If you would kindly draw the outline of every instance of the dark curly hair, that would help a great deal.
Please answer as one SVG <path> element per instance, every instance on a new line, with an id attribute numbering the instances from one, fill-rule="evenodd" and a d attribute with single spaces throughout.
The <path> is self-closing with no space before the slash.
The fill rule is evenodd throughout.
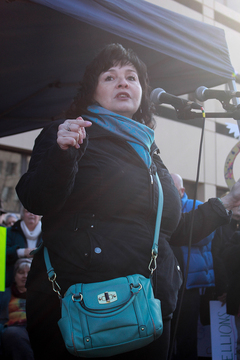
<path id="1" fill-rule="evenodd" d="M 81 82 L 79 91 L 71 106 L 66 113 L 67 118 L 74 118 L 84 113 L 88 113 L 87 108 L 95 102 L 93 98 L 96 87 L 97 87 L 99 75 L 112 67 L 118 65 L 123 66 L 130 64 L 134 66 L 137 71 L 142 90 L 142 98 L 140 107 L 134 115 L 133 118 L 134 120 L 144 124 L 151 128 L 155 128 L 155 122 L 153 118 L 153 111 L 150 100 L 150 88 L 146 65 L 140 60 L 133 50 L 124 48 L 121 44 L 113 44 L 106 45 L 101 51 L 86 68 Z"/>

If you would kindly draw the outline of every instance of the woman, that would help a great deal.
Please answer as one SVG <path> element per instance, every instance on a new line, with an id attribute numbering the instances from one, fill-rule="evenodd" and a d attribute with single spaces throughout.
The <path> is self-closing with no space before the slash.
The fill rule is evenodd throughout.
<path id="1" fill-rule="evenodd" d="M 1 343 L 4 359 L 13 360 L 34 360 L 33 352 L 30 343 L 28 333 L 26 329 L 26 288 L 25 286 L 28 273 L 32 262 L 28 259 L 18 259 L 14 268 L 14 282 L 9 290 L 5 293 L 0 305 L 0 318 L 1 324 L 5 323 L 2 329 Z"/>
<path id="2" fill-rule="evenodd" d="M 32 213 L 27 210 L 23 208 L 21 212 L 21 219 L 15 222 L 12 226 L 7 229 L 7 239 L 6 262 L 6 288 L 12 285 L 13 279 L 14 265 L 16 261 L 20 258 L 27 258 L 32 259 L 31 251 L 32 251 L 41 244 L 41 217 Z"/>
<path id="3" fill-rule="evenodd" d="M 50 127 L 44 129 L 36 141 L 28 171 L 21 179 L 17 186 L 18 195 L 26 208 L 35 213 L 43 215 L 43 242 L 47 248 L 63 294 L 71 284 L 82 282 L 87 283 L 101 281 L 136 273 L 149 277 L 148 263 L 154 234 L 158 192 L 155 175 L 157 170 L 161 181 L 164 194 L 164 204 L 159 243 L 159 254 L 155 292 L 157 297 L 161 299 L 164 322 L 163 335 L 156 341 L 144 348 L 114 358 L 167 359 L 171 315 L 176 305 L 177 293 L 181 283 L 181 275 L 169 243 L 182 245 L 187 242 L 189 233 L 189 214 L 181 219 L 181 206 L 179 196 L 170 175 L 157 154 L 158 149 L 154 142 L 153 120 L 150 107 L 148 79 L 146 67 L 131 50 L 127 50 L 118 44 L 112 44 L 105 47 L 86 69 L 79 94 L 68 114 L 68 120 L 53 123 Z M 47 279 L 42 248 L 34 257 L 27 284 L 28 289 L 27 310 L 29 332 L 36 359 L 73 359 L 73 356 L 67 353 L 57 325 L 60 314 L 59 300 Z M 230 218 L 221 202 L 217 199 L 212 199 L 196 211 L 194 226 L 194 238 L 197 242 L 223 223 L 228 223 Z M 240 205 L 239 183 L 228 198 L 223 200 L 227 208 Z M 234 202 L 234 196 L 238 196 L 238 200 Z"/>
<path id="4" fill-rule="evenodd" d="M 7 213 L 9 214 L 6 214 L 4 221 L 4 225 L 5 223 L 6 227 L 10 227 L 13 226 L 16 221 L 18 221 L 19 218 L 18 218 L 16 214 L 12 213 Z"/>

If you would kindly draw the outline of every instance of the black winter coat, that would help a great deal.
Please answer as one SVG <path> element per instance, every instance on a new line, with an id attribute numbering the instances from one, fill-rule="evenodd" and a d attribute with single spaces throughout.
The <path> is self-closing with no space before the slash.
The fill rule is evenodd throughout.
<path id="1" fill-rule="evenodd" d="M 227 313 L 231 315 L 235 315 L 238 314 L 240 303 L 240 231 L 239 222 L 233 219 L 232 219 L 231 223 L 217 229 L 215 236 L 212 243 L 212 248 L 215 277 L 215 284 L 216 296 L 222 295 L 223 293 L 227 293 L 226 301 Z"/>
<path id="2" fill-rule="evenodd" d="M 58 145 L 56 141 L 59 122 L 55 122 L 50 126 L 45 128 L 36 140 L 28 171 L 20 180 L 17 186 L 17 193 L 25 208 L 34 213 L 42 215 L 43 242 L 49 251 L 51 261 L 57 274 L 57 280 L 64 293 L 70 285 L 79 282 L 96 282 L 136 273 L 149 277 L 148 266 L 150 259 L 155 226 L 155 219 L 157 208 L 158 191 L 155 175 L 157 170 L 163 188 L 164 202 L 159 248 L 156 295 L 162 301 L 163 318 L 175 311 L 178 290 L 182 281 L 177 262 L 169 244 L 184 245 L 188 240 L 190 224 L 190 214 L 181 215 L 181 205 L 180 198 L 168 171 L 156 153 L 157 149 L 156 145 L 151 146 L 153 162 L 150 171 L 132 147 L 125 141 L 94 124 L 87 129 L 88 137 L 77 151 L 74 147 L 64 151 Z M 194 241 L 198 241 L 212 232 L 216 227 L 229 222 L 229 217 L 218 199 L 211 199 L 196 211 L 194 223 Z M 51 285 L 47 279 L 42 248 L 34 257 L 28 280 L 27 286 L 37 290 L 52 293 Z"/>

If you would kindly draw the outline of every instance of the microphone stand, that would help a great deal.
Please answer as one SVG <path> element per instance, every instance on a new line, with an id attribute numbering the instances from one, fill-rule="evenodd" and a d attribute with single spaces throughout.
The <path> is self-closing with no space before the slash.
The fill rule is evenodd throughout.
<path id="1" fill-rule="evenodd" d="M 230 104 L 228 105 L 231 105 L 231 110 L 234 110 L 230 112 L 219 113 L 219 112 L 206 113 L 205 116 L 207 118 L 232 118 L 236 120 L 240 120 L 240 105 L 236 106 Z M 180 109 L 175 109 L 177 114 L 178 119 L 183 120 L 187 120 L 199 118 L 203 118 L 203 114 L 198 112 L 192 111 L 188 107 Z"/>

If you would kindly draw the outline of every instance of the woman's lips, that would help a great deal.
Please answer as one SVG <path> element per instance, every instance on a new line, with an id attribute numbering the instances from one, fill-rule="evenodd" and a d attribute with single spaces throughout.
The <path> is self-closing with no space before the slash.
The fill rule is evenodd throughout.
<path id="1" fill-rule="evenodd" d="M 114 97 L 117 98 L 123 99 L 130 98 L 130 95 L 126 92 L 121 92 L 119 93 Z"/>

